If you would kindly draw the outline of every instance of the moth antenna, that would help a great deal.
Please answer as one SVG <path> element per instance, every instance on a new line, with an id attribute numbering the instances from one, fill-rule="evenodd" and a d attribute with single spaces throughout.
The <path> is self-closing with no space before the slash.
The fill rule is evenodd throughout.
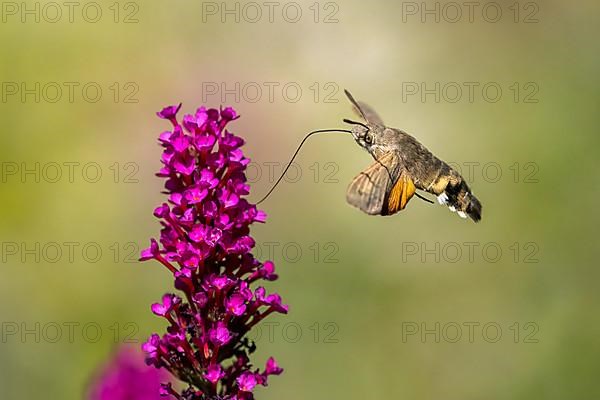
<path id="1" fill-rule="evenodd" d="M 343 122 L 350 124 L 357 125 L 359 125 L 363 127 L 369 131 L 370 129 L 367 125 L 361 122 L 355 121 L 348 119 L 343 119 Z"/>
<path id="2" fill-rule="evenodd" d="M 316 130 L 309 133 L 305 136 L 294 153 L 286 167 L 281 175 L 278 179 L 273 186 L 261 200 L 256 203 L 257 205 L 263 202 L 274 190 L 281 181 L 290 167 L 302 147 L 309 137 L 316 134 L 330 132 L 336 132 L 353 133 L 349 130 L 341 129 L 325 129 L 321 130 Z"/>

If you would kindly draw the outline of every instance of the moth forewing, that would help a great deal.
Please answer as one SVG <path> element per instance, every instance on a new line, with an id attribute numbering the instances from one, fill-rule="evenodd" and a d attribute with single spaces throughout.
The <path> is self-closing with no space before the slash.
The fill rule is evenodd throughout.
<path id="1" fill-rule="evenodd" d="M 373 108 L 367 104 L 361 101 L 356 101 L 353 97 L 349 91 L 345 90 L 346 95 L 353 105 L 353 109 L 357 115 L 361 117 L 366 121 L 371 124 L 379 125 L 384 126 L 383 120 Z"/>
<path id="2" fill-rule="evenodd" d="M 388 152 L 378 159 L 354 178 L 348 188 L 346 196 L 348 203 L 358 208 L 369 215 L 379 215 L 383 213 L 387 210 L 386 202 L 388 198 L 388 194 L 397 179 L 398 154 L 392 152 Z"/>

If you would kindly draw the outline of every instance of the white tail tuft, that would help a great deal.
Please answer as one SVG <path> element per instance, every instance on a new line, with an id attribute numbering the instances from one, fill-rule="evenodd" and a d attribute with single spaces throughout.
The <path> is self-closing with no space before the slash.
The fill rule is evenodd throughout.
<path id="1" fill-rule="evenodd" d="M 438 196 L 437 197 L 438 203 L 442 205 L 446 204 L 448 199 L 448 197 L 446 193 L 444 192 Z"/>

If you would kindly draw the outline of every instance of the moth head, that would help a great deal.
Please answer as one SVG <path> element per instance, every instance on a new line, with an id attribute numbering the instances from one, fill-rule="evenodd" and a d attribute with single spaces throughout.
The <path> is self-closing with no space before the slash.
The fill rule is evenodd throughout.
<path id="1" fill-rule="evenodd" d="M 346 95 L 353 106 L 354 110 L 365 122 L 365 123 L 344 119 L 344 122 L 353 125 L 351 131 L 352 134 L 356 142 L 362 147 L 366 149 L 371 153 L 384 145 L 384 135 L 385 127 L 383 121 L 375 111 L 371 107 L 364 103 L 356 101 L 349 91 L 345 90 Z"/>
<path id="2" fill-rule="evenodd" d="M 347 119 L 343 119 L 344 122 L 352 125 L 351 132 L 355 140 L 360 146 L 364 148 L 370 152 L 376 147 L 381 145 L 383 143 L 379 143 L 381 140 L 383 127 L 376 125 L 368 123 L 364 123 L 351 120 Z"/>

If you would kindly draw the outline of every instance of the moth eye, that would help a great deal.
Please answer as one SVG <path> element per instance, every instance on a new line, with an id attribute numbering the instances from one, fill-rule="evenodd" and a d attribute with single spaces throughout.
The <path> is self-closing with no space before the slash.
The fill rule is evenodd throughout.
<path id="1" fill-rule="evenodd" d="M 368 134 L 367 133 L 364 137 L 364 140 L 366 144 L 371 145 L 372 143 L 372 136 Z"/>

